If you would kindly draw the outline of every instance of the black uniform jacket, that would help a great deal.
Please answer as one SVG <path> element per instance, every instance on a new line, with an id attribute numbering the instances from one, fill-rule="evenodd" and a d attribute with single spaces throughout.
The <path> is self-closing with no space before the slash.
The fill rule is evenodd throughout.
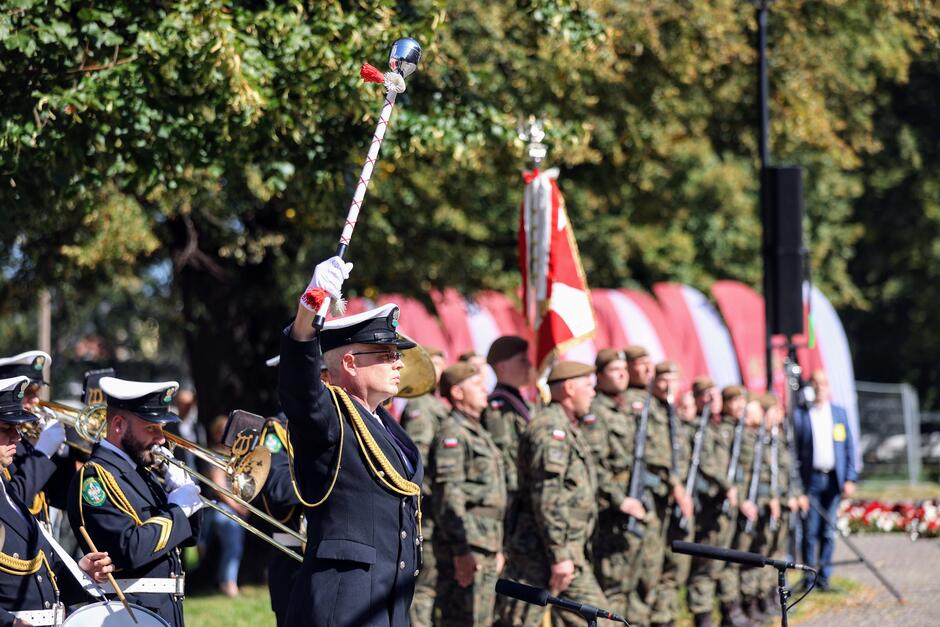
<path id="1" fill-rule="evenodd" d="M 99 551 L 108 551 L 115 567 L 114 576 L 119 579 L 150 578 L 167 578 L 182 574 L 182 565 L 178 547 L 194 544 L 197 538 L 201 511 L 188 519 L 181 508 L 168 502 L 164 489 L 149 470 L 140 467 L 100 444 L 96 444 L 87 464 L 73 480 L 69 490 L 68 513 L 71 525 L 76 531 L 83 524 Z M 170 594 L 126 594 L 129 601 L 154 611 L 172 625 L 183 626 L 182 601 Z"/>
<path id="2" fill-rule="evenodd" d="M 30 515 L 20 494 L 24 493 L 36 495 L 53 469 L 50 465 L 48 472 L 35 475 L 23 474 L 20 481 L 15 484 L 4 481 L 6 490 L 19 510 L 19 515 L 0 493 L 0 522 L 5 528 L 5 537 L 0 558 L 3 567 L 0 571 L 0 627 L 12 625 L 14 618 L 11 612 L 18 611 L 51 609 L 57 600 L 55 590 L 49 572 L 51 568 L 61 595 L 61 600 L 66 603 L 92 600 L 84 592 L 39 530 L 36 520 Z M 46 561 L 38 560 L 28 567 L 23 562 L 32 562 L 41 552 L 45 555 Z M 12 570 L 20 573 L 6 572 Z"/>
<path id="3" fill-rule="evenodd" d="M 264 444 L 272 451 L 272 459 L 270 471 L 261 493 L 253 503 L 277 520 L 292 529 L 299 531 L 303 510 L 297 497 L 291 480 L 286 438 L 286 432 L 270 430 Z M 279 550 L 273 548 L 268 566 L 268 584 L 272 609 L 275 614 L 278 626 L 284 625 L 293 585 L 301 564 L 291 557 Z M 256 517 L 252 522 L 270 534 L 280 531 Z M 279 424 L 285 425 L 287 419 L 282 414 L 278 416 Z M 292 547 L 296 552 L 301 552 L 300 547 Z"/>
<path id="4" fill-rule="evenodd" d="M 417 520 L 417 497 L 402 496 L 381 485 L 364 460 L 348 417 L 340 420 L 328 389 L 320 381 L 319 341 L 297 342 L 290 337 L 289 327 L 283 335 L 279 373 L 280 404 L 288 418 L 296 475 L 304 500 L 313 504 L 326 494 L 335 472 L 338 456 L 342 455 L 340 471 L 329 498 L 319 507 L 306 509 L 308 539 L 303 564 L 292 592 L 287 625 L 404 627 L 409 625 L 408 613 L 420 564 L 419 530 Z M 400 474 L 420 486 L 424 474 L 419 452 L 403 429 L 384 409 L 377 410 L 384 427 L 367 410 L 357 405 L 358 412 L 385 456 Z M 413 471 L 409 473 L 401 455 L 406 456 Z"/>
<path id="5" fill-rule="evenodd" d="M 10 467 L 3 470 L 3 476 L 8 480 L 7 484 L 12 493 L 17 495 L 28 507 L 30 513 L 37 517 L 40 521 L 48 522 L 48 510 L 45 493 L 43 491 L 45 485 L 57 470 L 57 464 L 43 453 L 37 450 L 27 440 L 22 440 L 17 446 L 16 454 Z"/>

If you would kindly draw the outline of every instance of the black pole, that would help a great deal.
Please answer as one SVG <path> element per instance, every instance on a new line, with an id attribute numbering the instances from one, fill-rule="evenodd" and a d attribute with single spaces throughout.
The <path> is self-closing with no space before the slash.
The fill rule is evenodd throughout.
<path id="1" fill-rule="evenodd" d="M 787 602 L 790 594 L 787 588 L 786 575 L 786 569 L 782 568 L 778 568 L 778 596 L 781 607 L 781 627 L 788 627 L 788 613 Z"/>
<path id="2" fill-rule="evenodd" d="M 766 389 L 769 393 L 773 388 L 772 335 L 773 311 L 776 305 L 772 284 L 772 266 L 776 251 L 772 249 L 770 205 L 767 193 L 766 169 L 769 164 L 769 118 L 768 95 L 769 89 L 766 47 L 767 31 L 767 19 L 769 0 L 757 0 L 758 42 L 759 63 L 758 68 L 759 100 L 759 141 L 760 163 L 760 205 L 762 221 L 762 245 L 764 256 L 763 288 L 765 308 L 765 333 Z"/>

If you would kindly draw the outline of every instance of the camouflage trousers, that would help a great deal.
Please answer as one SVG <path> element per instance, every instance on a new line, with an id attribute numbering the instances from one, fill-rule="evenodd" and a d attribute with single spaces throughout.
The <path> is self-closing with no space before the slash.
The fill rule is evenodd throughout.
<path id="1" fill-rule="evenodd" d="M 717 562 L 721 565 L 717 568 L 716 577 L 717 593 L 719 601 L 723 604 L 736 602 L 740 600 L 740 566 L 731 563 Z M 721 530 L 719 534 L 720 546 L 727 548 L 739 548 L 736 543 L 738 542 L 738 520 L 740 516 L 736 509 L 732 509 L 731 517 L 722 516 Z"/>
<path id="2" fill-rule="evenodd" d="M 424 540 L 422 555 L 422 566 L 416 582 L 412 604 L 409 610 L 410 620 L 412 627 L 431 627 L 433 620 L 433 615 L 438 575 L 437 562 L 434 552 L 433 541 L 433 523 L 429 518 L 425 518 L 422 524 L 422 532 Z"/>
<path id="3" fill-rule="evenodd" d="M 583 627 L 585 621 L 580 615 L 548 607 L 537 606 L 500 595 L 497 600 L 498 625 L 502 627 Z M 569 587 L 557 595 L 601 608 L 608 608 L 608 603 L 589 565 L 583 559 L 575 564 L 575 575 Z M 525 556 L 513 556 L 507 563 L 506 578 L 540 588 L 548 588 L 551 568 L 544 563 L 534 563 Z"/>
<path id="4" fill-rule="evenodd" d="M 480 567 L 475 574 L 473 583 L 466 587 L 460 587 L 454 577 L 455 573 L 452 561 L 442 559 L 438 564 L 438 572 L 436 606 L 440 619 L 438 624 L 442 626 L 458 625 L 470 627 L 489 627 L 493 624 L 495 616 L 495 587 L 498 577 L 496 559 L 496 555 L 492 553 L 474 551 L 473 554 Z"/>
<path id="5" fill-rule="evenodd" d="M 691 565 L 691 556 L 674 553 L 669 549 L 673 540 L 688 541 L 693 541 L 695 525 L 694 520 L 687 520 L 686 530 L 681 529 L 679 520 L 671 514 L 668 519 L 663 567 L 659 583 L 655 589 L 655 598 L 651 620 L 654 623 L 667 623 L 677 620 L 680 612 L 680 587 L 686 584 L 689 577 Z"/>
<path id="6" fill-rule="evenodd" d="M 712 611 L 716 594 L 716 586 L 725 562 L 701 558 L 692 558 L 687 588 L 689 611 L 694 614 L 704 614 Z M 728 516 L 721 513 L 722 499 L 703 499 L 699 511 L 696 516 L 695 542 L 715 546 L 726 547 L 730 545 L 731 520 Z"/>
<path id="7" fill-rule="evenodd" d="M 752 540 L 750 551 L 783 561 L 786 555 L 789 526 L 787 513 L 783 511 L 776 530 L 771 529 L 769 508 L 763 508 L 755 529 L 755 535 Z M 743 596 L 762 596 L 775 592 L 777 587 L 777 570 L 770 568 L 764 568 L 751 571 L 746 569 L 742 570 L 741 592 Z"/>
<path id="8" fill-rule="evenodd" d="M 630 595 L 626 619 L 632 624 L 638 627 L 644 627 L 651 624 L 657 591 L 662 574 L 666 548 L 666 537 L 668 518 L 672 501 L 671 496 L 656 496 L 652 498 L 652 508 L 647 508 L 647 516 L 644 522 L 640 550 L 634 564 L 634 568 L 638 573 L 636 585 Z"/>
<path id="9" fill-rule="evenodd" d="M 642 543 L 641 539 L 627 531 L 628 517 L 621 512 L 607 512 L 600 514 L 593 546 L 593 563 L 595 575 L 609 603 L 606 609 L 624 616 L 628 615 L 630 596 L 636 585 L 640 571 L 636 566 Z"/>

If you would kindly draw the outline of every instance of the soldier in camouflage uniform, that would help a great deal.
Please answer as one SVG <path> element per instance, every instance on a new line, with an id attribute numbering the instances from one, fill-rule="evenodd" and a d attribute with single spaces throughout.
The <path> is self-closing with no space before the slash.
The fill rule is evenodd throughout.
<path id="1" fill-rule="evenodd" d="M 667 555 L 674 508 L 679 505 L 685 517 L 691 520 L 693 515 L 693 504 L 684 487 L 684 470 L 688 465 L 688 453 L 683 457 L 688 436 L 679 419 L 673 415 L 673 424 L 669 423 L 679 379 L 679 368 L 675 362 L 663 361 L 656 365 L 652 400 L 650 405 L 649 424 L 646 453 L 648 479 L 646 484 L 651 487 L 651 500 L 655 505 L 652 511 L 656 516 L 647 518 L 644 541 L 641 551 L 641 572 L 638 583 L 638 592 L 646 593 L 644 597 L 638 597 L 646 607 L 639 617 L 645 620 L 648 611 L 648 620 L 655 625 L 672 625 L 678 612 L 678 568 L 666 570 L 665 565 L 678 566 L 669 562 Z"/>
<path id="2" fill-rule="evenodd" d="M 519 448 L 519 484 L 516 525 L 508 544 L 506 577 L 599 607 L 606 607 L 607 602 L 592 571 L 587 547 L 597 516 L 595 469 L 591 454 L 578 426 L 579 419 L 589 412 L 594 392 L 590 377 L 594 370 L 592 366 L 575 362 L 560 362 L 553 367 L 548 378 L 552 400 L 549 405 L 539 410 L 524 432 Z M 540 627 L 543 623 L 546 609 L 506 597 L 498 597 L 497 606 L 501 626 Z M 580 615 L 551 610 L 552 625 L 584 625 Z"/>
<path id="3" fill-rule="evenodd" d="M 678 617 L 680 610 L 680 588 L 686 585 L 689 576 L 691 564 L 691 556 L 672 552 L 669 548 L 672 541 L 677 540 L 689 542 L 693 541 L 697 516 L 693 507 L 692 515 L 685 519 L 685 530 L 680 526 L 682 519 L 676 514 L 677 510 L 674 505 L 668 518 L 665 544 L 666 548 L 661 579 L 657 589 L 652 618 L 654 624 L 673 625 Z M 685 486 L 690 471 L 695 435 L 700 423 L 692 395 L 691 391 L 677 401 L 675 408 L 679 433 L 677 438 L 678 450 L 677 458 L 681 481 Z M 674 385 L 678 386 L 678 368 L 670 375 L 675 377 Z"/>
<path id="4" fill-rule="evenodd" d="M 700 505 L 695 538 L 695 542 L 730 548 L 735 529 L 738 503 L 738 488 L 736 482 L 727 480 L 738 417 L 743 415 L 746 400 L 744 388 L 738 385 L 727 386 L 718 398 L 717 388 L 709 387 L 703 381 L 695 396 L 703 404 L 721 402 L 720 414 L 714 413 L 705 434 L 700 471 L 703 482 L 697 493 Z M 722 626 L 743 627 L 751 624 L 741 609 L 737 575 L 726 562 L 695 557 L 692 564 L 689 583 L 689 608 L 695 618 L 696 627 L 709 627 L 716 587 L 722 613 Z"/>
<path id="5" fill-rule="evenodd" d="M 445 370 L 441 379 L 441 391 L 454 408 L 442 424 L 431 450 L 430 471 L 434 478 L 433 493 L 434 515 L 437 527 L 434 549 L 437 557 L 438 571 L 436 606 L 441 615 L 439 624 L 484 627 L 492 625 L 494 617 L 495 585 L 503 564 L 503 524 L 507 497 L 502 457 L 491 437 L 480 425 L 480 418 L 487 405 L 487 393 L 483 377 L 476 367 L 468 363 L 458 363 Z"/>
<path id="6" fill-rule="evenodd" d="M 703 436 L 699 469 L 693 496 L 696 504 L 694 541 L 715 545 L 719 544 L 721 506 L 727 495 L 726 475 L 730 454 L 731 433 L 723 438 L 719 430 L 722 424 L 722 404 L 720 391 L 709 376 L 700 376 L 693 381 L 691 392 L 696 415 L 701 416 L 707 406 L 711 415 Z M 715 587 L 713 572 L 720 562 L 715 560 L 691 559 L 687 588 L 687 601 L 696 627 L 711 627 Z M 723 440 L 727 437 L 727 445 Z"/>
<path id="7" fill-rule="evenodd" d="M 430 627 L 433 621 L 432 613 L 434 605 L 437 570 L 433 549 L 434 526 L 433 507 L 430 502 L 433 476 L 426 471 L 422 488 L 422 497 L 425 511 L 432 515 L 423 515 L 422 532 L 424 540 L 423 563 L 416 583 L 413 601 L 409 613 L 412 627 Z M 401 425 L 413 440 L 421 455 L 424 466 L 429 469 L 428 458 L 431 445 L 442 422 L 451 411 L 434 389 L 427 394 L 408 400 L 402 414 Z M 429 355 L 434 365 L 437 380 L 439 380 L 446 364 L 443 350 L 429 346 L 421 346 Z"/>
<path id="8" fill-rule="evenodd" d="M 642 545 L 634 567 L 640 571 L 636 586 L 630 597 L 628 620 L 635 625 L 650 625 L 664 563 L 666 525 L 676 503 L 681 503 L 688 517 L 692 515 L 692 501 L 685 493 L 677 465 L 673 462 L 673 435 L 669 426 L 667 398 L 668 387 L 673 378 L 671 370 L 676 366 L 670 362 L 663 362 L 654 372 L 658 379 L 654 384 L 654 394 L 649 404 L 648 427 L 645 452 L 646 472 L 644 479 L 647 515 L 644 521 Z M 626 351 L 630 373 L 630 387 L 627 392 L 628 409 L 635 424 L 639 425 L 646 398 L 646 392 L 641 381 L 644 374 L 649 380 L 651 363 L 645 350 L 640 347 L 628 347 Z"/>
<path id="9" fill-rule="evenodd" d="M 598 479 L 598 496 L 599 512 L 593 547 L 594 572 L 608 601 L 610 610 L 621 615 L 627 615 L 629 599 L 638 575 L 638 569 L 632 567 L 640 548 L 640 538 L 626 532 L 627 514 L 643 520 L 646 513 L 641 501 L 627 496 L 634 451 L 635 423 L 627 414 L 624 394 L 629 381 L 625 352 L 612 349 L 603 349 L 598 353 L 595 363 L 597 371 L 597 393 L 591 406 L 591 413 L 581 418 L 581 429 L 591 449 Z"/>
<path id="10" fill-rule="evenodd" d="M 739 514 L 731 547 L 737 550 L 748 551 L 761 545 L 762 541 L 757 539 L 760 534 L 761 494 L 762 483 L 766 494 L 768 493 L 769 474 L 766 459 L 768 447 L 762 445 L 757 497 L 752 499 L 749 493 L 756 455 L 761 434 L 760 427 L 764 419 L 764 411 L 757 396 L 749 396 L 745 412 L 745 428 L 741 446 L 740 461 L 736 481 L 740 498 Z M 729 564 L 728 569 L 736 574 L 741 603 L 748 618 L 759 624 L 767 617 L 760 612 L 756 605 L 757 582 L 756 571 L 752 568 L 744 567 L 739 564 Z M 749 520 L 754 524 L 750 534 L 745 530 Z"/>
<path id="11" fill-rule="evenodd" d="M 506 472 L 506 482 L 509 498 L 505 531 L 508 538 L 512 531 L 513 501 L 518 486 L 517 469 L 517 457 L 520 438 L 531 418 L 532 406 L 523 398 L 520 389 L 533 383 L 533 367 L 528 355 L 528 342 L 519 336 L 502 336 L 494 341 L 487 354 L 487 363 L 492 367 L 498 382 L 489 397 L 489 405 L 483 416 L 482 423 L 502 453 Z"/>
<path id="12" fill-rule="evenodd" d="M 764 461 L 768 465 L 769 498 L 766 502 L 766 509 L 762 508 L 761 516 L 766 522 L 766 530 L 763 544 L 755 549 L 774 559 L 786 560 L 789 519 L 782 507 L 785 502 L 788 510 L 795 513 L 799 510 L 801 500 L 806 500 L 798 481 L 791 485 L 790 478 L 790 466 L 792 462 L 784 429 L 785 410 L 775 394 L 767 394 L 762 397 L 768 434 L 765 446 L 768 451 Z M 756 571 L 757 582 L 756 591 L 758 610 L 765 614 L 781 614 L 777 588 L 777 573 L 775 569 L 764 568 Z"/>

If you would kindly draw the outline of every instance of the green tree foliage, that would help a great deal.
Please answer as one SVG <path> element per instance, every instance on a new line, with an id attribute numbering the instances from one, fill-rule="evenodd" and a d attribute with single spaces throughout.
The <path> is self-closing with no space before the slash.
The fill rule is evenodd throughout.
<path id="1" fill-rule="evenodd" d="M 104 290 L 138 297 L 113 299 L 144 315 L 149 306 L 138 277 L 172 277 L 172 291 L 163 295 L 183 330 L 189 364 L 205 416 L 237 406 L 271 409 L 272 376 L 260 363 L 277 349 L 277 336 L 315 262 L 331 253 L 381 104 L 380 88 L 360 83 L 357 66 L 364 60 L 380 66 L 392 40 L 408 34 L 425 43 L 423 64 L 400 99 L 352 247 L 351 293 L 404 292 L 425 299 L 433 286 L 514 290 L 518 283 L 515 241 L 524 149 L 515 135 L 516 116 L 534 114 L 547 120 L 550 165 L 558 165 L 591 283 L 598 286 L 678 280 L 704 288 L 715 278 L 737 278 L 757 286 L 760 278 L 756 169 L 755 16 L 750 4 L 729 0 L 704 3 L 541 0 L 496 3 L 473 0 L 238 2 L 179 0 L 157 3 L 114 2 L 96 8 L 73 0 L 10 0 L 0 15 L 0 198 L 5 228 L 0 229 L 3 314 L 28 309 L 38 286 L 56 287 L 57 312 Z M 879 90 L 905 84 L 912 58 L 936 38 L 922 4 L 911 1 L 779 0 L 772 9 L 770 37 L 774 161 L 806 165 L 808 223 L 818 281 L 837 304 L 861 306 L 869 302 L 847 271 L 862 230 L 851 205 L 863 193 L 863 166 L 887 144 L 877 131 Z M 8 334 L 21 335 L 24 323 L 16 321 Z"/>

